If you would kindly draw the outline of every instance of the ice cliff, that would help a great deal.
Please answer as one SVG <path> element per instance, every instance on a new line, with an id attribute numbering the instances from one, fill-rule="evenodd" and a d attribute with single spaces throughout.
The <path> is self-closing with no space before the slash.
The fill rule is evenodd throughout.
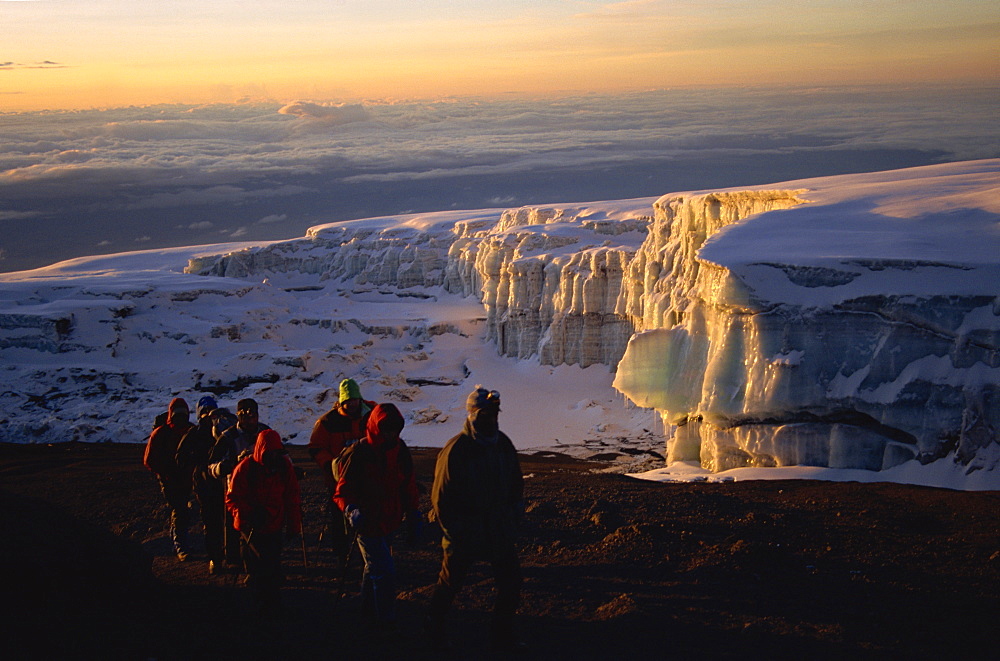
<path id="1" fill-rule="evenodd" d="M 615 387 L 641 406 L 655 407 L 672 433 L 667 460 L 694 460 L 714 471 L 747 466 L 809 465 L 880 470 L 914 458 L 926 463 L 953 452 L 965 464 L 995 456 L 1000 420 L 1000 183 L 995 161 L 980 163 L 959 173 L 948 167 L 798 182 L 795 192 L 666 197 L 658 201 L 650 236 L 630 270 L 629 312 L 638 329 L 618 367 Z"/>

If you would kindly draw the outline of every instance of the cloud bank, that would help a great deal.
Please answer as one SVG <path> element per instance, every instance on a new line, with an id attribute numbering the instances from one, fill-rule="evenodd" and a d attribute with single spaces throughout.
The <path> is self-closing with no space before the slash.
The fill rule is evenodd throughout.
<path id="1" fill-rule="evenodd" d="M 395 213 L 644 197 L 682 190 L 768 183 L 798 178 L 1000 156 L 1000 132 L 994 120 L 1000 89 L 914 88 L 660 90 L 626 95 L 597 95 L 550 99 L 450 99 L 421 102 L 373 101 L 354 105 L 312 102 L 195 106 L 172 105 L 69 112 L 0 113 L 0 216 L 5 230 L 0 270 L 18 270 L 80 255 L 131 249 L 140 238 L 151 248 L 208 243 L 231 238 L 268 239 L 291 238 L 320 223 Z"/>

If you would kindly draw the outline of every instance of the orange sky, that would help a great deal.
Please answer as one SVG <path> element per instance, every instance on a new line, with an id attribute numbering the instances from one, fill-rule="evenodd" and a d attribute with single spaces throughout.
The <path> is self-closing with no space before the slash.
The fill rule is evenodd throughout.
<path id="1" fill-rule="evenodd" d="M 0 110 L 64 109 L 172 102 L 194 103 L 265 99 L 353 100 L 371 98 L 631 90 L 677 86 L 960 82 L 991 84 L 1000 82 L 1000 5 L 992 0 L 828 0 L 805 4 L 790 0 L 637 0 L 613 3 L 560 0 L 430 0 L 418 3 L 390 0 L 215 1 L 189 0 L 96 0 L 82 4 L 68 0 L 0 0 L 0 22 L 8 28 L 0 48 Z"/>

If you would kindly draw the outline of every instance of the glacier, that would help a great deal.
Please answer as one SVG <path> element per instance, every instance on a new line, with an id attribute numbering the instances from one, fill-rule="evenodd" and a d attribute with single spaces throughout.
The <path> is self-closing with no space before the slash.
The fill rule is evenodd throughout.
<path id="1" fill-rule="evenodd" d="M 1000 183 L 994 163 L 980 162 L 967 169 L 934 168 L 793 183 L 785 195 L 772 198 L 773 210 L 760 211 L 761 201 L 747 194 L 670 196 L 658 200 L 656 219 L 634 278 L 645 277 L 630 313 L 643 321 L 618 367 L 614 386 L 642 406 L 655 408 L 671 430 L 667 461 L 696 461 L 709 470 L 796 465 L 883 470 L 913 459 L 926 463 L 952 454 L 968 466 L 999 440 L 1000 417 Z"/>
<path id="2" fill-rule="evenodd" d="M 886 470 L 906 462 L 956 461 L 971 471 L 997 465 L 1000 371 L 1000 161 L 996 159 L 629 200 L 405 215 L 325 224 L 295 240 L 194 247 L 77 259 L 32 271 L 0 274 L 0 348 L 6 385 L 0 400 L 3 440 L 47 442 L 62 440 L 141 440 L 147 429 L 135 429 L 136 408 L 150 417 L 172 395 L 207 390 L 229 397 L 264 395 L 288 405 L 271 413 L 290 429 L 306 431 L 326 407 L 325 392 L 342 376 L 356 376 L 375 397 L 407 402 L 411 437 L 428 446 L 447 440 L 439 425 L 461 416 L 461 403 L 472 380 L 501 380 L 518 406 L 520 448 L 582 443 L 593 450 L 626 445 L 640 437 L 659 462 L 694 461 L 710 471 L 791 465 Z M 550 400 L 543 411 L 534 411 L 542 394 Z"/>

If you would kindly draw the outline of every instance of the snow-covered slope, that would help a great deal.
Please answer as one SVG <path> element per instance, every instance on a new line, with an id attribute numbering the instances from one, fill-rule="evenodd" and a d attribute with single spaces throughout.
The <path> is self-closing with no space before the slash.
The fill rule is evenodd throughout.
<path id="1" fill-rule="evenodd" d="M 466 393 L 479 382 L 502 390 L 505 427 L 521 448 L 561 445 L 581 454 L 624 448 L 637 453 L 666 446 L 671 459 L 696 459 L 715 471 L 740 466 L 803 464 L 881 468 L 918 456 L 925 461 L 953 453 L 968 467 L 992 466 L 997 434 L 1000 232 L 1000 161 L 992 160 L 643 199 L 505 210 L 462 211 L 369 219 L 314 227 L 305 238 L 262 244 L 228 244 L 78 259 L 31 271 L 0 275 L 0 348 L 6 385 L 0 397 L 0 436 L 12 441 L 143 440 L 152 417 L 176 394 L 192 399 L 213 391 L 228 405 L 243 396 L 259 396 L 266 420 L 294 442 L 305 442 L 312 423 L 330 404 L 328 390 L 347 375 L 359 380 L 367 398 L 397 401 L 409 416 L 408 441 L 438 446 L 457 430 Z M 612 384 L 638 405 L 624 404 Z"/>

